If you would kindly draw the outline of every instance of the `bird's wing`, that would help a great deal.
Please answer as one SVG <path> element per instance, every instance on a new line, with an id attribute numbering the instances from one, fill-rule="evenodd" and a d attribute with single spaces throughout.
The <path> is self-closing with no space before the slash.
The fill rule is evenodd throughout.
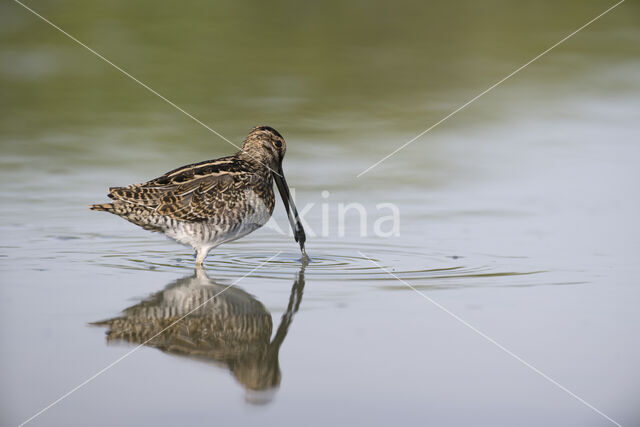
<path id="1" fill-rule="evenodd" d="M 141 208 L 163 216 L 167 216 L 178 220 L 197 221 L 206 219 L 225 209 L 230 208 L 243 183 L 254 179 L 253 174 L 236 161 L 223 159 L 190 165 L 169 172 L 151 181 L 141 184 L 110 188 L 109 197 L 133 205 L 137 205 Z"/>

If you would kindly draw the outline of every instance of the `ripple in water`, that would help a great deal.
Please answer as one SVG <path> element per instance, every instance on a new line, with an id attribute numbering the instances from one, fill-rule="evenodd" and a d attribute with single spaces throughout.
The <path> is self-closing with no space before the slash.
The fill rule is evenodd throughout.
<path id="1" fill-rule="evenodd" d="M 345 282 L 366 281 L 392 282 L 387 288 L 407 288 L 402 282 L 393 283 L 399 278 L 419 286 L 440 287 L 451 287 L 485 285 L 528 285 L 543 284 L 538 277 L 545 271 L 529 268 L 526 258 L 519 262 L 521 268 L 515 269 L 512 259 L 508 269 L 501 270 L 500 256 L 472 254 L 425 253 L 410 247 L 368 244 L 361 244 L 356 247 L 341 243 L 323 242 L 323 244 L 310 246 L 308 250 L 311 259 L 305 273 L 308 279 Z M 289 245 L 283 247 L 282 241 L 257 241 L 228 244 L 211 253 L 204 264 L 207 271 L 217 277 L 233 279 L 247 275 L 256 278 L 289 280 L 301 267 L 300 253 Z M 160 248 L 143 248 L 137 243 L 102 256 L 100 264 L 116 268 L 183 272 L 194 269 L 194 257 L 188 252 L 173 244 Z M 283 251 L 273 259 L 262 265 L 279 251 Z"/>

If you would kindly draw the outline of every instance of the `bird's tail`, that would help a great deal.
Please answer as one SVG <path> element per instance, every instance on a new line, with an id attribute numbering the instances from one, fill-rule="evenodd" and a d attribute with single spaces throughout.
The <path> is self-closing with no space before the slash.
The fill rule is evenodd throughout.
<path id="1" fill-rule="evenodd" d="M 100 211 L 113 212 L 114 212 L 114 204 L 112 203 L 105 203 L 103 204 L 94 204 L 89 206 L 90 210 Z"/>

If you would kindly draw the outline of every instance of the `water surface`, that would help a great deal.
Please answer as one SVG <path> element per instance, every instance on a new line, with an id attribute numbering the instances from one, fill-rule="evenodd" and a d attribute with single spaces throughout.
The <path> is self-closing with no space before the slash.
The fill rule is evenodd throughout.
<path id="1" fill-rule="evenodd" d="M 460 2 L 333 2 L 311 5 L 296 2 L 187 4 L 57 1 L 29 3 L 37 11 L 239 145 L 251 126 L 268 123 L 283 133 L 289 145 L 284 168 L 308 227 L 311 262 L 303 271 L 294 239 L 269 227 L 211 252 L 204 272 L 195 272 L 190 250 L 112 216 L 88 211 L 87 205 L 105 200 L 106 187 L 148 180 L 177 166 L 233 153 L 234 148 L 14 3 L 1 5 L 0 86 L 0 198 L 0 336 L 1 424 L 16 426 L 128 352 L 134 353 L 32 421 L 32 425 L 357 425 L 613 425 L 610 421 L 522 364 L 417 293 L 423 293 L 622 425 L 636 425 L 640 420 L 637 398 L 640 388 L 638 324 L 640 234 L 638 192 L 640 152 L 640 34 L 637 3 L 625 3 L 370 172 L 357 178 L 360 172 L 613 4 L 596 0 L 564 3 Z M 376 236 L 374 222 L 388 213 L 383 204 L 392 203 L 400 212 L 399 235 Z M 357 211 L 348 212 L 343 233 L 339 226 L 339 205 L 359 202 L 368 214 L 363 234 Z M 167 332 L 153 337 L 202 300 L 230 288 Z M 287 219 L 280 204 L 275 211 L 275 222 L 286 231 Z"/>

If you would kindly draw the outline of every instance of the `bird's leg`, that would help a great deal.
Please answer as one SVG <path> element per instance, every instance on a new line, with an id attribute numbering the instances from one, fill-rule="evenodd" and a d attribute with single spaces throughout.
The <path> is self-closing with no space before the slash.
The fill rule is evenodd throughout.
<path id="1" fill-rule="evenodd" d="M 204 268 L 201 264 L 196 264 L 195 273 L 196 278 L 202 281 L 208 282 L 210 280 L 209 279 Z"/>
<path id="2" fill-rule="evenodd" d="M 201 267 L 208 253 L 210 248 L 204 247 L 198 247 L 200 248 L 196 248 L 196 266 Z"/>

